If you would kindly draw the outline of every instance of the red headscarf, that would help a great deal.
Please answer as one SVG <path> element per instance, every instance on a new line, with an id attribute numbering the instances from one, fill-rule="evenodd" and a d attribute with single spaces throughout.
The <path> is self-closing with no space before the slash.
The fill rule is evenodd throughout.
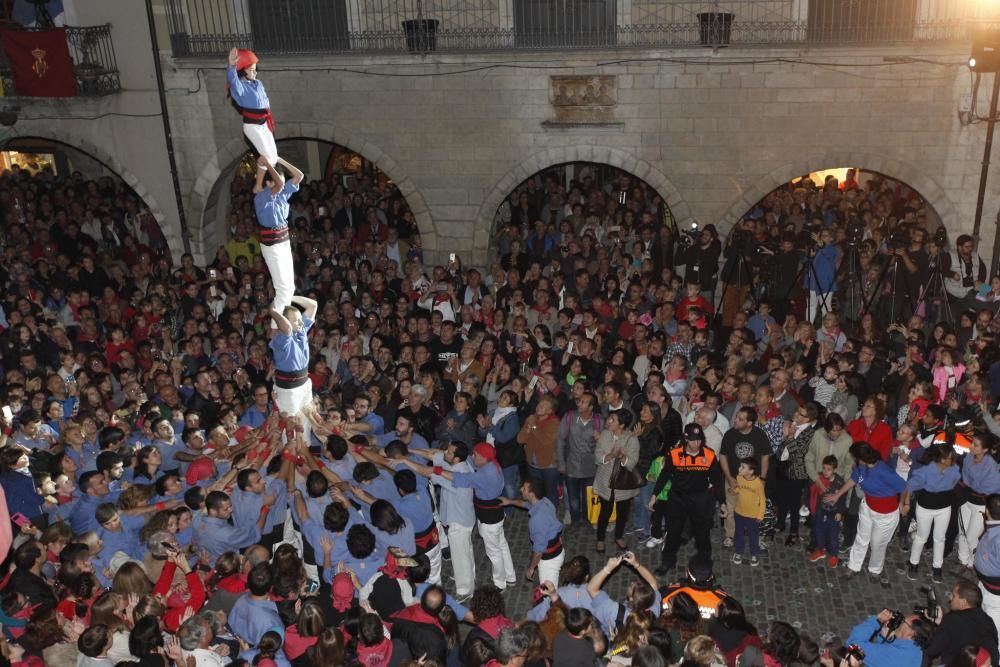
<path id="1" fill-rule="evenodd" d="M 349 574 L 342 572 L 335 576 L 332 583 L 332 594 L 333 606 L 337 611 L 342 612 L 346 611 L 350 606 L 354 598 L 355 589 Z"/>

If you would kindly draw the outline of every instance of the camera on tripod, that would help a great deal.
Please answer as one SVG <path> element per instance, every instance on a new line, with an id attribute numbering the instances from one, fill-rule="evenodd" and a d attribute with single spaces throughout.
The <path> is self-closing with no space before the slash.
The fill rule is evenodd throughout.
<path id="1" fill-rule="evenodd" d="M 680 235 L 677 241 L 679 248 L 686 250 L 697 243 L 700 232 L 699 224 L 693 221 L 687 229 L 680 229 Z"/>
<path id="2" fill-rule="evenodd" d="M 935 232 L 934 236 L 932 238 L 932 243 L 939 248 L 943 249 L 947 247 L 948 243 L 947 231 L 944 226 L 939 226 Z"/>
<path id="3" fill-rule="evenodd" d="M 856 247 L 862 243 L 864 239 L 865 228 L 864 223 L 854 218 L 848 222 L 846 229 L 846 241 L 848 245 Z"/>
<path id="4" fill-rule="evenodd" d="M 926 602 L 924 606 L 914 606 L 914 613 L 921 615 L 934 623 L 940 609 L 935 587 L 931 585 L 923 585 L 920 589 L 926 596 Z"/>
<path id="5" fill-rule="evenodd" d="M 741 252 L 746 251 L 751 244 L 753 236 L 751 231 L 737 228 L 733 233 L 731 239 L 731 246 L 735 249 Z"/>

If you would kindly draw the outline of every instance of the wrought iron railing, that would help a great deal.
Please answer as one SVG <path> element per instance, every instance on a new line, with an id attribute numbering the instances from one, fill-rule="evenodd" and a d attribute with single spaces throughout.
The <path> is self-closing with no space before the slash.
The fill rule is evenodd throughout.
<path id="1" fill-rule="evenodd" d="M 645 48 L 705 46 L 862 45 L 967 39 L 972 23 L 994 19 L 1000 5 L 994 0 L 440 0 L 165 0 L 173 53 L 177 57 L 222 57 L 233 45 L 275 54 L 511 51 L 524 49 Z"/>
<path id="2" fill-rule="evenodd" d="M 66 35 L 76 83 L 78 96 L 97 97 L 118 92 L 122 89 L 111 32 L 110 24 L 96 26 L 74 27 L 66 26 Z M 6 57 L 0 49 L 0 78 L 3 82 L 4 95 L 10 97 L 18 96 Z"/>

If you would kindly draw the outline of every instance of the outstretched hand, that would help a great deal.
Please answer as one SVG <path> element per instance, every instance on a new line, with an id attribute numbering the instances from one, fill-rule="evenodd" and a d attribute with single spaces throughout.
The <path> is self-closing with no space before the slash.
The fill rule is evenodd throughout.
<path id="1" fill-rule="evenodd" d="M 230 51 L 228 55 L 228 62 L 230 66 L 235 66 L 238 61 L 238 49 L 234 47 Z"/>

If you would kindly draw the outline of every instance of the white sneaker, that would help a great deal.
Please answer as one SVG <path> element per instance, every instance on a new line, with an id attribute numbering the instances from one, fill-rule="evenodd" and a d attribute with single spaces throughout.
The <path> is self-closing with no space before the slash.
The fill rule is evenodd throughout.
<path id="1" fill-rule="evenodd" d="M 732 548 L 734 543 L 732 538 L 731 538 L 726 537 L 723 541 L 722 546 L 725 548 Z"/>
<path id="2" fill-rule="evenodd" d="M 663 544 L 664 540 L 663 538 L 650 537 L 645 543 L 644 546 L 651 549 L 659 546 Z"/>
<path id="3" fill-rule="evenodd" d="M 732 562 L 734 565 L 738 565 L 742 564 L 742 556 L 739 554 L 734 554 L 732 557 Z"/>
<path id="4" fill-rule="evenodd" d="M 750 563 L 751 567 L 755 567 L 759 566 L 760 562 L 758 557 L 753 555 L 750 559 Z"/>

